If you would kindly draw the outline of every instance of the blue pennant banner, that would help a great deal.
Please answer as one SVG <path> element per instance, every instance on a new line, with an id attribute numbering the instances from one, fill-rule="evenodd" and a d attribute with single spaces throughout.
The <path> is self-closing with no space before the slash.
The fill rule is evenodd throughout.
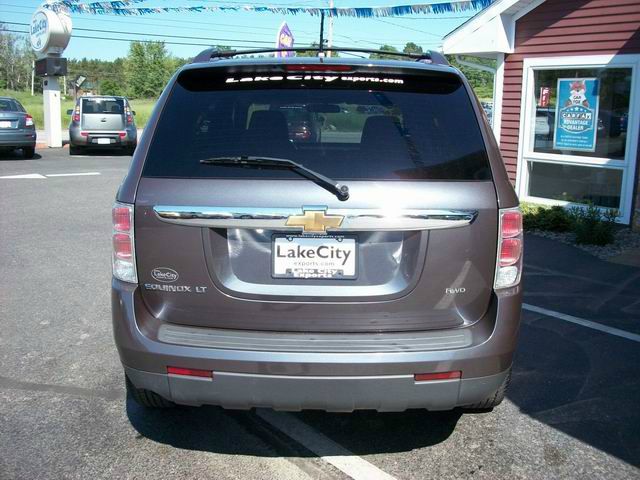
<path id="1" fill-rule="evenodd" d="M 61 0 L 44 6 L 56 11 L 62 10 L 73 13 L 103 15 L 104 14 L 113 14 L 127 16 L 137 16 L 164 13 L 187 12 L 195 13 L 210 12 L 235 12 L 240 11 L 294 15 L 305 14 L 313 16 L 320 16 L 323 12 L 326 16 L 367 18 L 376 17 L 389 17 L 419 14 L 438 14 L 455 13 L 480 10 L 492 4 L 494 0 L 456 0 L 447 2 L 375 7 L 316 8 L 311 7 L 255 6 L 251 5 L 152 7 L 131 7 L 146 0 L 117 0 L 97 2 L 84 2 L 80 0 Z"/>

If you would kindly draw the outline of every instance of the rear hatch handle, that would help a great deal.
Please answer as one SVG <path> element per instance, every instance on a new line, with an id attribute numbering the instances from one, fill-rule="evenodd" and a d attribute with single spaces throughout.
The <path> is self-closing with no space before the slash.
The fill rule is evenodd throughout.
<path id="1" fill-rule="evenodd" d="M 219 165 L 246 168 L 257 168 L 288 169 L 312 181 L 332 193 L 341 201 L 346 201 L 349 197 L 349 189 L 347 185 L 341 184 L 330 178 L 322 174 L 289 159 L 271 157 L 255 156 L 230 156 L 226 157 L 213 157 L 201 160 L 200 163 L 207 165 Z"/>
<path id="2" fill-rule="evenodd" d="M 157 218 L 163 222 L 187 226 L 211 228 L 264 229 L 266 230 L 317 232 L 315 225 L 317 219 L 324 225 L 321 232 L 332 231 L 414 231 L 455 228 L 470 225 L 478 215 L 478 210 L 418 209 L 338 209 L 325 206 L 304 206 L 300 208 L 183 206 L 169 205 L 155 205 L 153 209 Z"/>

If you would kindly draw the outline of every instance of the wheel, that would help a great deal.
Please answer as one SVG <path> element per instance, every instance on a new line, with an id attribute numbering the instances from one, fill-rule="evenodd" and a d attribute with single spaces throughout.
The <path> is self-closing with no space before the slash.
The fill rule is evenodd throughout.
<path id="1" fill-rule="evenodd" d="M 126 155 L 134 156 L 133 155 L 134 153 L 137 145 L 130 145 L 123 148 Z"/>
<path id="2" fill-rule="evenodd" d="M 31 159 L 34 157 L 35 153 L 35 147 L 24 147 L 22 148 L 23 152 L 23 157 L 26 159 Z"/>
<path id="3" fill-rule="evenodd" d="M 125 375 L 127 395 L 134 399 L 135 402 L 141 406 L 147 408 L 171 408 L 176 406 L 176 404 L 151 391 L 143 389 L 137 389 L 126 375 Z"/>
<path id="4" fill-rule="evenodd" d="M 84 151 L 82 147 L 73 145 L 70 144 L 69 149 L 69 154 L 72 155 L 79 155 L 83 153 Z"/>
<path id="5" fill-rule="evenodd" d="M 493 408 L 498 406 L 503 400 L 511 380 L 512 372 L 510 368 L 508 373 L 500 387 L 491 395 L 482 401 L 471 405 L 465 406 L 464 410 L 468 412 L 479 412 L 492 410 Z"/>

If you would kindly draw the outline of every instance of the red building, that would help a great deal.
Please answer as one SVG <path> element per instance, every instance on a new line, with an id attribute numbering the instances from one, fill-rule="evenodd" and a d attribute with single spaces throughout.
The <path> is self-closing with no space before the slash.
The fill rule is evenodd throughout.
<path id="1" fill-rule="evenodd" d="M 640 228 L 640 200 L 638 174 L 640 107 L 640 0 L 497 0 L 444 38 L 444 53 L 495 58 L 497 62 L 494 90 L 493 127 L 509 174 L 522 201 L 565 205 L 591 203 L 606 208 L 618 208 L 620 222 Z M 583 124 L 580 131 L 567 133 L 567 90 L 576 103 L 584 104 L 585 117 L 594 119 Z M 585 84 L 590 92 L 590 102 L 584 96 Z"/>

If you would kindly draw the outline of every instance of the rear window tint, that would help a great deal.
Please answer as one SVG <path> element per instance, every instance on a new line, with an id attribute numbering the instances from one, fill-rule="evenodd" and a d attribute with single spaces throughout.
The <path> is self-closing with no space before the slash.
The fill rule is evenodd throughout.
<path id="1" fill-rule="evenodd" d="M 21 105 L 17 101 L 10 99 L 0 99 L 0 112 L 25 112 Z"/>
<path id="2" fill-rule="evenodd" d="M 85 114 L 95 113 L 102 114 L 122 114 L 124 111 L 124 100 L 112 98 L 101 98 L 97 99 L 82 99 L 82 113 Z"/>
<path id="3" fill-rule="evenodd" d="M 423 76 L 379 75 L 361 78 L 357 74 L 312 76 L 298 75 L 246 76 L 221 73 L 209 70 L 185 70 L 174 86 L 155 130 L 142 175 L 149 177 L 214 178 L 300 178 L 290 171 L 267 169 L 244 169 L 219 165 L 202 165 L 199 160 L 215 157 L 250 155 L 287 158 L 336 179 L 367 180 L 489 180 L 491 174 L 478 122 L 466 90 L 457 76 L 442 73 Z"/>

